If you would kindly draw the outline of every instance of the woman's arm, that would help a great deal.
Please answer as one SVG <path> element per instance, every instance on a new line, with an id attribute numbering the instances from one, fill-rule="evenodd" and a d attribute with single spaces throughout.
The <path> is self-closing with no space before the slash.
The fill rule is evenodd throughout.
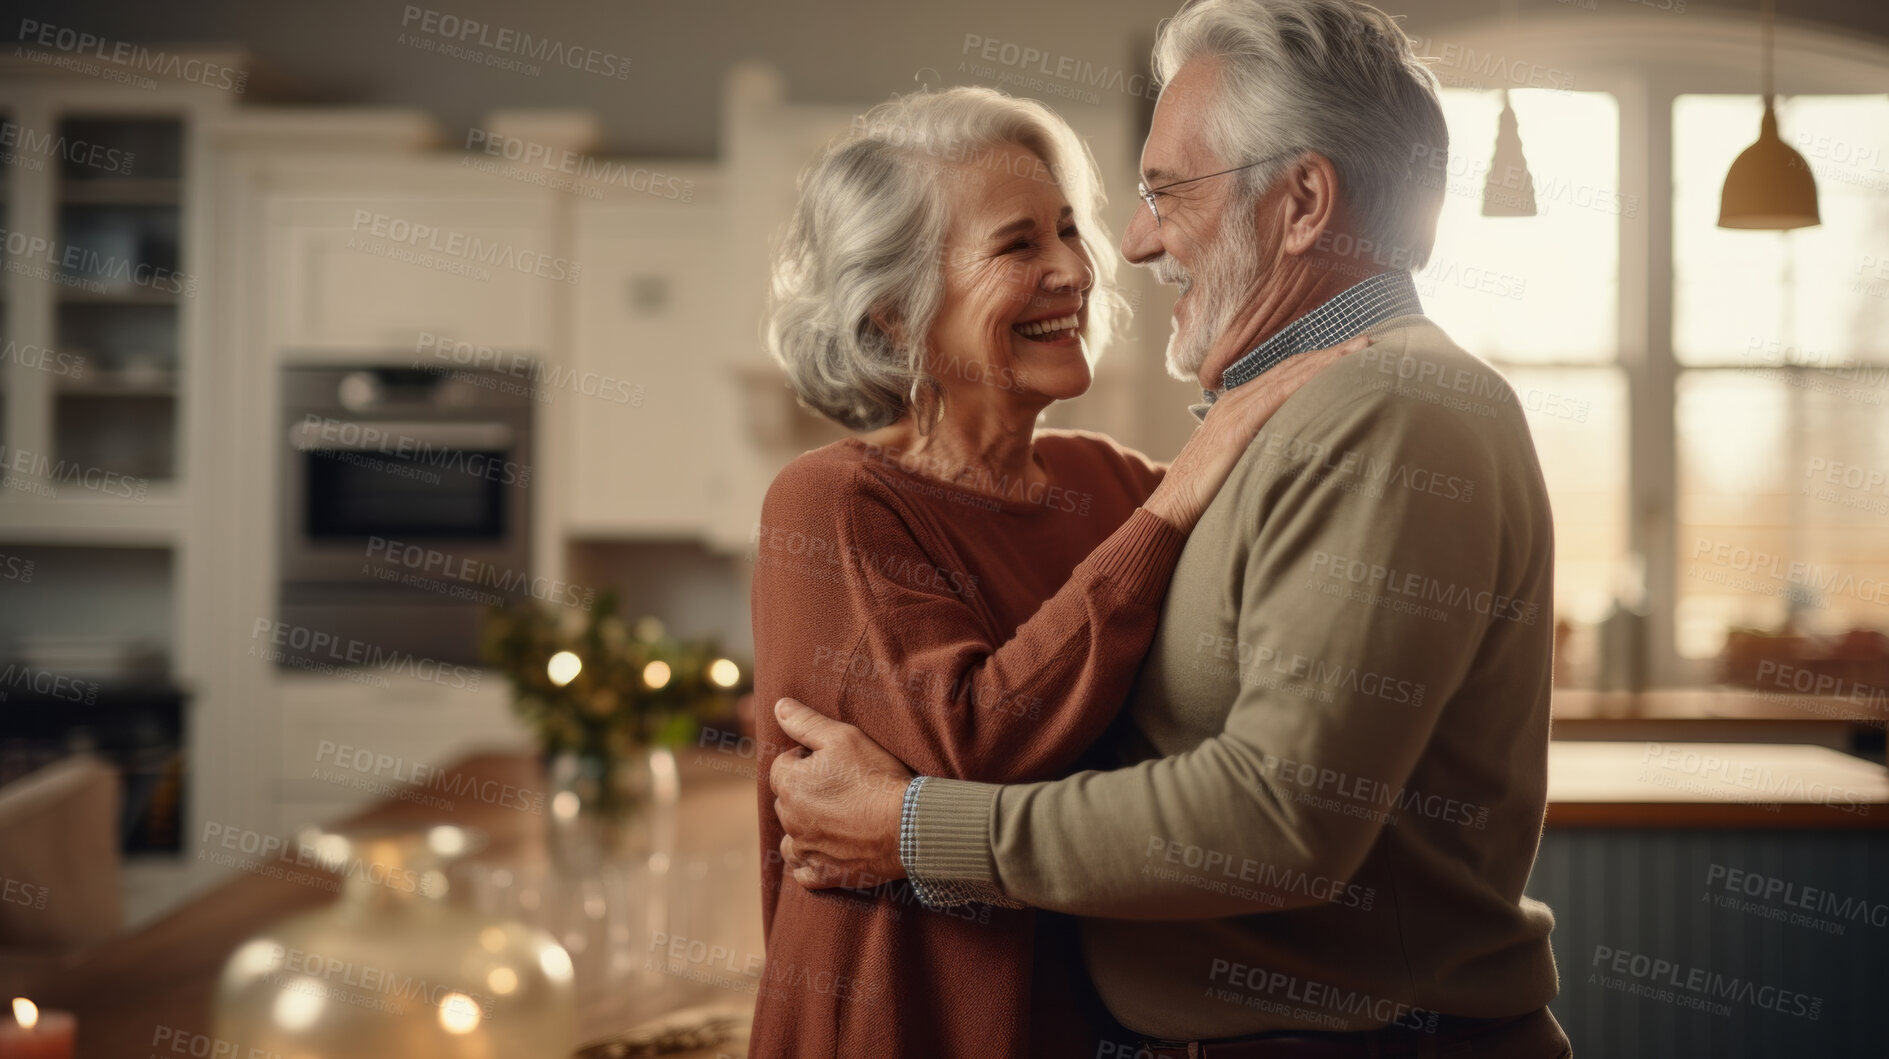
<path id="1" fill-rule="evenodd" d="M 1221 398 L 1137 511 L 1075 568 L 1067 582 L 1004 642 L 993 641 L 987 609 L 978 598 L 978 579 L 1004 576 L 1005 570 L 951 570 L 918 515 L 908 515 L 892 487 L 853 467 L 845 483 L 784 475 L 769 496 L 775 522 L 757 543 L 756 604 L 757 660 L 807 669 L 797 681 L 815 694 L 784 693 L 857 726 L 921 774 L 1020 783 L 1061 774 L 1101 734 L 1119 710 L 1151 639 L 1161 601 L 1186 536 L 1266 419 L 1307 380 L 1338 356 L 1369 344 L 1361 338 L 1326 351 L 1297 357 Z M 827 567 L 825 580 L 807 581 L 799 590 L 770 588 L 762 573 L 771 558 L 778 569 Z M 796 598 L 783 629 L 762 611 L 764 594 Z M 771 554 L 800 548 L 806 556 Z"/>
<path id="2" fill-rule="evenodd" d="M 838 712 L 915 770 L 926 775 L 1011 783 L 1058 776 L 1072 765 L 1118 714 L 1153 635 L 1163 597 L 1186 536 L 1266 420 L 1307 380 L 1341 354 L 1368 344 L 1361 339 L 1327 351 L 1298 357 L 1222 397 L 1138 510 L 1074 569 L 1066 583 L 1004 642 L 994 642 L 977 594 L 977 577 L 1004 577 L 1005 570 L 950 570 L 940 566 L 921 515 L 907 515 L 892 489 L 861 470 L 853 473 L 863 488 L 840 510 L 836 535 L 843 543 L 857 622 L 840 623 L 850 631 L 812 652 L 845 681 Z"/>
<path id="3" fill-rule="evenodd" d="M 939 566 L 890 497 L 873 495 L 848 505 L 842 536 L 851 544 L 849 574 L 860 590 L 854 599 L 866 611 L 851 642 L 812 650 L 833 673 L 846 675 L 839 713 L 919 771 L 1007 782 L 1061 774 L 1096 739 L 1117 714 L 1154 631 L 1163 597 L 1186 534 L 1142 508 L 1074 569 L 1068 581 L 1004 642 L 994 642 L 978 596 L 982 579 L 1005 576 L 1004 570 L 960 571 Z"/>

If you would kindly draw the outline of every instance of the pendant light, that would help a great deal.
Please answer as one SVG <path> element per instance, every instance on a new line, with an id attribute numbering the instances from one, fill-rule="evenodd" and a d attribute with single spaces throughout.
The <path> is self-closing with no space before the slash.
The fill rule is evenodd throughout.
<path id="1" fill-rule="evenodd" d="M 1528 170 L 1518 130 L 1518 121 L 1512 107 L 1508 88 L 1504 86 L 1495 147 L 1482 195 L 1482 215 L 1486 217 L 1533 217 L 1538 213 L 1532 174 Z M 1505 0 L 1503 7 L 1503 25 L 1512 39 L 1516 22 L 1514 0 Z"/>
<path id="2" fill-rule="evenodd" d="M 1518 131 L 1518 122 L 1505 87 L 1494 152 L 1483 192 L 1482 215 L 1488 217 L 1530 217 L 1538 215 L 1533 179 L 1527 165 Z"/>
<path id="3" fill-rule="evenodd" d="M 1815 179 L 1805 159 L 1779 137 L 1774 105 L 1773 62 L 1773 0 L 1764 0 L 1762 10 L 1762 41 L 1764 109 L 1759 137 L 1735 159 L 1724 181 L 1718 227 L 1736 229 L 1787 230 L 1820 225 L 1820 218 Z"/>

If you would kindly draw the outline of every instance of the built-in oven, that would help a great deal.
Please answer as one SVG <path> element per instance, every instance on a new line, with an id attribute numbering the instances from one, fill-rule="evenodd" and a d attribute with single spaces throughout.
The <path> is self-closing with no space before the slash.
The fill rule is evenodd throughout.
<path id="1" fill-rule="evenodd" d="M 480 631 L 489 606 L 508 605 L 530 593 L 533 397 L 515 376 L 475 371 L 323 366 L 285 369 L 283 390 L 285 426 L 280 561 L 280 622 L 267 632 L 270 656 L 281 665 L 301 668 L 358 667 L 417 659 L 424 663 L 464 665 L 478 663 Z"/>

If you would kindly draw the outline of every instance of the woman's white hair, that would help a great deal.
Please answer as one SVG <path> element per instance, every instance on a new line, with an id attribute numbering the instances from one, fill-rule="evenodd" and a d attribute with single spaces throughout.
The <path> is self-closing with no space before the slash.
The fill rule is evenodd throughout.
<path id="1" fill-rule="evenodd" d="M 1162 25 L 1154 50 L 1154 73 L 1165 84 L 1189 61 L 1219 59 L 1218 89 L 1205 124 L 1206 145 L 1232 166 L 1284 152 L 1317 152 L 1333 164 L 1360 240 L 1370 240 L 1377 260 L 1404 268 L 1421 268 L 1431 253 L 1445 188 L 1440 166 L 1447 153 L 1448 137 L 1433 73 L 1415 56 L 1409 39 L 1387 13 L 1358 0 L 1194 0 Z M 1240 173 L 1240 186 L 1249 197 L 1262 193 L 1294 160 L 1288 157 Z"/>
<path id="2" fill-rule="evenodd" d="M 1093 274 L 1085 338 L 1091 359 L 1105 346 L 1126 306 L 1113 284 L 1117 264 L 1100 215 L 1105 199 L 1093 157 L 1066 122 L 1041 103 L 981 87 L 957 87 L 894 98 L 857 117 L 850 132 L 829 145 L 800 176 L 798 204 L 776 247 L 766 343 L 806 406 L 856 431 L 888 425 L 904 416 L 921 388 L 938 389 L 925 370 L 925 340 L 942 300 L 944 243 L 949 221 L 944 181 L 954 166 L 1004 166 L 1004 156 L 989 148 L 1020 145 L 1036 157 L 1068 201 Z"/>

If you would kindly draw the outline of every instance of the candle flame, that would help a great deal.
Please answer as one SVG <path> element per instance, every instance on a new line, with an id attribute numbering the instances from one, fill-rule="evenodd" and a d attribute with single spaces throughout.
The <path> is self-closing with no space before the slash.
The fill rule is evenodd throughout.
<path id="1" fill-rule="evenodd" d="M 12 1000 L 13 1012 L 16 1020 L 23 1029 L 31 1030 L 36 1026 L 39 1016 L 38 1008 L 31 1000 L 21 997 L 17 997 Z"/>

